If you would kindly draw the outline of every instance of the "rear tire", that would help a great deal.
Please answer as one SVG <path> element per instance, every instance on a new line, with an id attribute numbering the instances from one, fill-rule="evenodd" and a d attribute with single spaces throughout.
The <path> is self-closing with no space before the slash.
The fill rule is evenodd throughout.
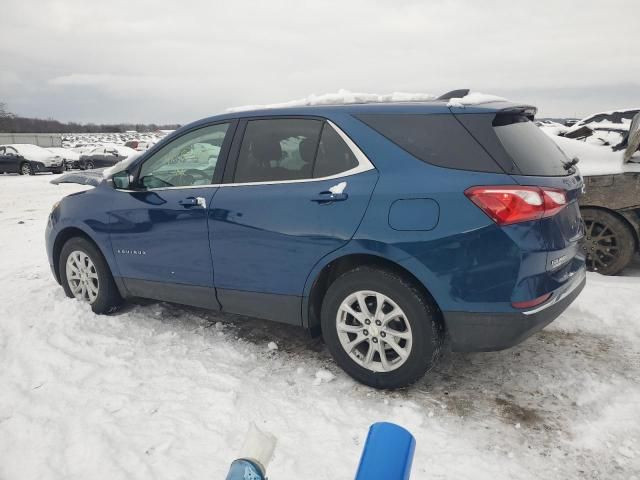
<path id="1" fill-rule="evenodd" d="M 25 161 L 20 164 L 20 169 L 19 173 L 22 175 L 35 175 L 35 173 L 30 163 Z"/>
<path id="2" fill-rule="evenodd" d="M 95 167 L 93 161 L 87 161 L 85 165 L 85 169 L 87 170 L 94 169 Z"/>
<path id="3" fill-rule="evenodd" d="M 89 302 L 94 313 L 99 314 L 114 313 L 123 302 L 106 261 L 95 245 L 83 237 L 75 237 L 68 240 L 64 245 L 61 251 L 58 263 L 61 281 L 62 285 L 67 296 Z"/>
<path id="4" fill-rule="evenodd" d="M 422 378 L 437 362 L 442 344 L 443 334 L 435 304 L 405 278 L 393 272 L 377 268 L 362 266 L 343 274 L 331 284 L 323 300 L 321 314 L 322 333 L 328 348 L 338 365 L 356 380 L 374 388 L 389 389 L 405 387 Z M 361 307 L 361 299 L 365 306 L 365 313 Z"/>
<path id="5" fill-rule="evenodd" d="M 624 221 L 608 211 L 594 208 L 582 208 L 581 212 L 586 228 L 585 236 L 582 242 L 582 247 L 587 256 L 587 270 L 595 271 L 604 275 L 616 275 L 630 263 L 636 250 L 635 238 L 631 229 Z"/>

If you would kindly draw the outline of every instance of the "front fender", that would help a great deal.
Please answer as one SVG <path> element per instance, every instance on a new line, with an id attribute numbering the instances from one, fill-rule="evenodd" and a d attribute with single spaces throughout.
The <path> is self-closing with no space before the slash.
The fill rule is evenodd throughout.
<path id="1" fill-rule="evenodd" d="M 47 253 L 51 267 L 57 277 L 56 258 L 57 253 L 62 246 L 59 242 L 75 232 L 80 232 L 94 242 L 106 260 L 114 277 L 118 277 L 119 273 L 111 245 L 109 233 L 109 218 L 107 213 L 112 200 L 109 189 L 101 185 L 92 189 L 72 194 L 63 198 L 59 204 L 50 214 L 46 230 L 46 237 Z"/>

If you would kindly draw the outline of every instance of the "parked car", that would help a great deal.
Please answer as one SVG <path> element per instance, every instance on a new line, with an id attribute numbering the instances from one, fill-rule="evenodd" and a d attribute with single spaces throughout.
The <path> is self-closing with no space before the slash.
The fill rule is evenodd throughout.
<path id="1" fill-rule="evenodd" d="M 132 155 L 138 153 L 134 150 L 122 145 L 103 145 L 101 146 L 95 147 L 86 154 L 82 154 L 79 159 L 79 167 L 81 170 L 105 167 L 110 167 Z"/>
<path id="2" fill-rule="evenodd" d="M 68 170 L 75 168 L 75 169 L 79 169 L 79 164 L 80 154 L 72 150 L 66 148 L 58 147 L 48 147 L 47 149 L 55 155 L 60 156 L 63 160 L 65 169 Z"/>
<path id="3" fill-rule="evenodd" d="M 151 147 L 153 143 L 146 141 L 135 140 L 131 140 L 124 143 L 125 146 L 135 150 L 138 151 L 144 151 Z"/>
<path id="4" fill-rule="evenodd" d="M 556 135 L 554 129 L 546 132 L 568 156 L 579 160 L 578 167 L 584 178 L 585 191 L 580 200 L 581 213 L 586 227 L 586 234 L 581 245 L 586 255 L 587 269 L 606 275 L 616 275 L 631 263 L 635 254 L 639 252 L 640 238 L 640 154 L 638 150 L 640 142 L 640 113 L 636 112 L 632 120 L 625 122 L 627 129 L 621 131 L 620 136 L 614 144 L 587 141 L 564 135 Z"/>
<path id="5" fill-rule="evenodd" d="M 377 388 L 403 387 L 419 379 L 435 365 L 446 338 L 454 351 L 490 351 L 512 347 L 548 324 L 567 308 L 585 286 L 585 258 L 578 245 L 584 232 L 577 201 L 584 182 L 553 142 L 532 123 L 535 107 L 502 102 L 468 106 L 447 106 L 447 97 L 434 102 L 292 107 L 230 113 L 195 122 L 168 136 L 152 149 L 106 173 L 97 171 L 62 176 L 53 183 L 80 182 L 96 187 L 64 198 L 52 209 L 47 226 L 47 252 L 53 273 L 67 295 L 89 303 L 96 314 L 113 312 L 127 297 L 143 297 L 289 323 L 322 335 L 337 364 L 359 381 Z M 222 147 L 205 161 L 191 165 L 181 160 L 199 144 Z"/>
<path id="6" fill-rule="evenodd" d="M 44 148 L 28 144 L 12 144 L 8 145 L 0 145 L 0 173 L 18 173 L 22 175 L 33 175 L 36 173 L 45 172 L 62 173 L 64 169 L 63 161 L 61 157 Z"/>

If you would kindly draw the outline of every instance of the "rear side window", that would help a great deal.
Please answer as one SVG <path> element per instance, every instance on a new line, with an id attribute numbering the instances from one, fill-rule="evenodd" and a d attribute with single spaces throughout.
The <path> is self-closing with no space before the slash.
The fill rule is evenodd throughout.
<path id="1" fill-rule="evenodd" d="M 390 114 L 370 114 L 357 116 L 357 118 L 418 159 L 431 164 L 448 168 L 488 172 L 504 173 L 503 171 L 481 146 L 451 114 L 414 115 Z"/>
<path id="2" fill-rule="evenodd" d="M 238 183 L 294 180 L 311 178 L 313 170 L 313 165 L 318 145 L 323 122 L 319 120 L 307 119 L 269 119 L 265 120 L 252 120 L 247 123 L 238 158 L 234 181 Z"/>
<path id="3" fill-rule="evenodd" d="M 558 146 L 538 127 L 524 115 L 513 115 L 497 114 L 492 123 L 493 129 L 503 148 L 519 169 L 522 175 L 531 176 L 563 176 L 568 174 L 564 166 L 568 159 Z"/>
<path id="4" fill-rule="evenodd" d="M 346 171 L 356 167 L 358 164 L 356 157 L 338 133 L 329 124 L 325 123 L 323 127 L 313 172 L 313 178 L 320 178 L 335 175 Z"/>

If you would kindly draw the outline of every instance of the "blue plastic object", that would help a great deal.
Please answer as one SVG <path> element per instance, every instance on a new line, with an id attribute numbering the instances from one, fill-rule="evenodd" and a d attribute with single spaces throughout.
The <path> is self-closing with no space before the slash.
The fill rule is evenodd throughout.
<path id="1" fill-rule="evenodd" d="M 409 480 L 415 448 L 415 440 L 411 433 L 399 426 L 391 423 L 382 422 L 371 425 L 356 476 L 356 480 Z"/>
<path id="2" fill-rule="evenodd" d="M 226 480 L 265 480 L 265 476 L 259 466 L 247 459 L 238 459 L 232 462 L 230 469 L 226 478 Z"/>

